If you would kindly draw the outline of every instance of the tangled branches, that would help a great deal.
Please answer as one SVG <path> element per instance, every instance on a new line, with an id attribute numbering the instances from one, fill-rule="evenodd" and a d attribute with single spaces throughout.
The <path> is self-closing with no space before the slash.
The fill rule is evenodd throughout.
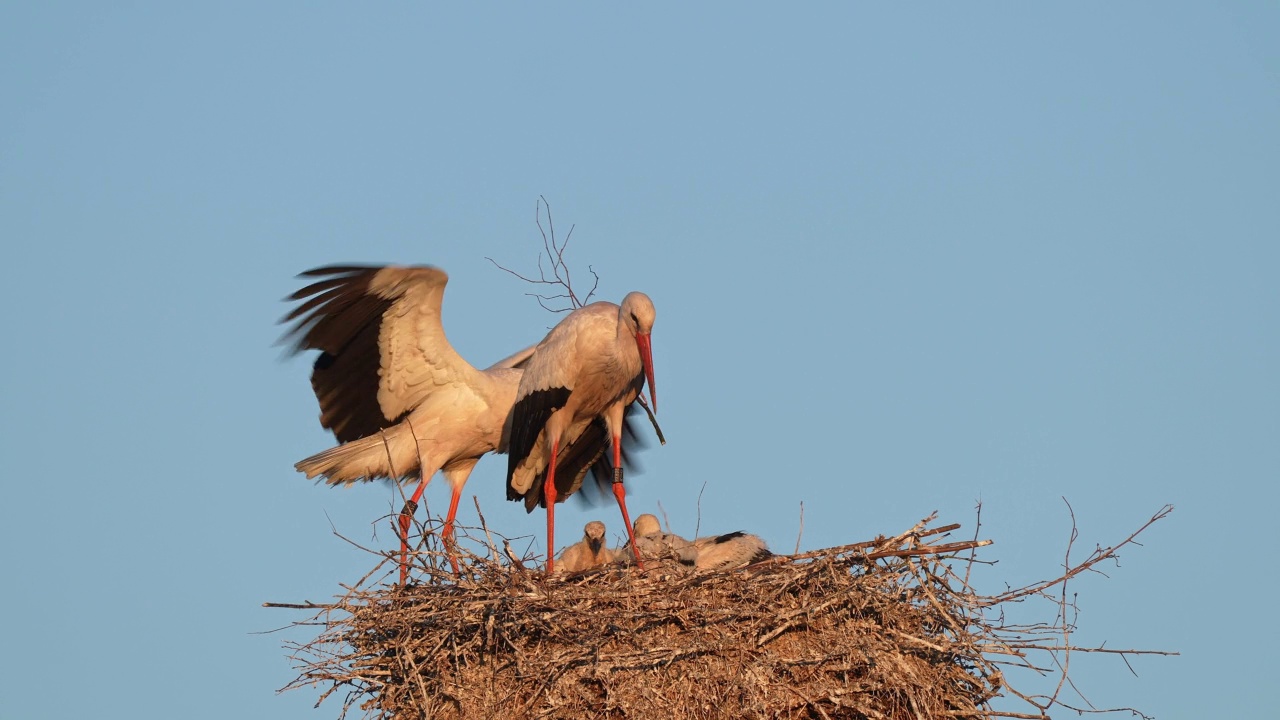
<path id="1" fill-rule="evenodd" d="M 572 226 L 562 242 L 557 242 L 549 203 L 540 195 L 535 210 L 535 223 L 542 237 L 543 247 L 537 258 L 538 276 L 534 277 L 523 275 L 500 264 L 491 258 L 486 257 L 494 266 L 528 283 L 538 286 L 547 286 L 553 294 L 531 293 L 525 294 L 535 298 L 541 307 L 553 313 L 561 313 L 585 306 L 594 295 L 599 284 L 599 277 L 592 266 L 587 267 L 594 279 L 590 290 L 580 299 L 572 285 L 571 272 L 563 257 L 576 226 Z M 542 223 L 542 208 L 546 206 L 546 229 Z M 568 301 L 566 306 L 548 305 L 558 301 Z M 544 267 L 544 253 L 547 267 Z"/>
<path id="2" fill-rule="evenodd" d="M 427 533 L 420 583 L 406 587 L 356 586 L 329 606 L 305 605 L 320 612 L 306 623 L 324 628 L 317 639 L 290 647 L 299 675 L 287 688 L 322 687 L 320 702 L 337 692 L 344 698 L 342 717 L 356 707 L 370 717 L 739 718 L 1044 718 L 1052 707 L 1088 712 L 1115 711 L 1070 706 L 1060 699 L 1072 653 L 1174 654 L 1071 646 L 1065 583 L 1114 554 L 1172 508 L 1165 507 L 1119 546 L 1102 548 L 1055 580 L 992 596 L 981 594 L 969 584 L 969 572 L 985 540 L 948 540 L 958 525 L 932 527 L 932 516 L 901 535 L 765 561 L 740 571 L 695 575 L 677 566 L 656 564 L 645 569 L 610 567 L 578 575 L 551 577 L 525 569 L 532 561 L 498 551 L 487 528 L 488 554 L 468 556 L 460 579 L 445 573 L 433 535 Z M 1014 626 L 1005 623 L 1002 605 L 1034 597 L 1050 598 L 1059 611 L 1055 622 Z M 1017 668 L 1056 675 L 1057 688 L 1048 694 L 1023 693 L 1009 685 L 1008 673 Z M 1029 705 L 1026 712 L 1004 709 L 1015 697 Z"/>

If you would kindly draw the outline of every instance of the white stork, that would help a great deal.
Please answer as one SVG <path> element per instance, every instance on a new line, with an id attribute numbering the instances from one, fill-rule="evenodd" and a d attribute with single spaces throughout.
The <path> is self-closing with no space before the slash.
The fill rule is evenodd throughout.
<path id="1" fill-rule="evenodd" d="M 695 568 L 700 571 L 724 570 L 742 567 L 773 557 L 763 539 L 755 535 L 740 531 L 722 535 L 702 537 L 694 540 L 696 551 Z"/>
<path id="2" fill-rule="evenodd" d="M 448 277 L 442 269 L 428 266 L 327 266 L 304 272 L 299 277 L 321 278 L 286 299 L 301 302 L 281 322 L 297 321 L 286 333 L 295 351 L 319 349 L 311 382 L 321 408 L 321 422 L 343 444 L 298 462 L 295 467 L 309 478 L 322 477 L 332 486 L 383 478 L 403 482 L 417 477 L 420 483 L 399 516 L 402 585 L 407 579 L 408 530 L 424 489 L 435 472 L 440 469 L 453 490 L 442 537 L 450 543 L 461 491 L 482 454 L 505 451 L 509 418 L 523 372 L 519 368 L 535 351 L 529 347 L 482 371 L 469 364 L 449 345 L 441 321 L 441 304 Z M 599 472 L 608 472 L 604 431 L 585 434 L 575 451 L 576 461 L 570 471 L 580 479 L 600 459 Z"/>
<path id="3" fill-rule="evenodd" d="M 657 559 L 674 559 L 685 565 L 692 565 L 696 562 L 697 552 L 693 543 L 678 535 L 662 532 L 657 517 L 646 512 L 636 518 L 632 537 L 634 553 L 644 558 Z"/>
<path id="4" fill-rule="evenodd" d="M 547 572 L 554 571 L 554 506 L 577 490 L 582 476 L 564 471 L 581 465 L 571 447 L 582 444 L 579 438 L 604 428 L 613 444 L 613 492 L 621 510 L 629 537 L 632 529 L 624 498 L 621 440 L 626 408 L 638 397 L 647 379 L 654 413 L 657 409 L 650 338 L 656 312 L 650 299 L 643 293 L 631 292 L 620 305 L 600 301 L 575 310 L 549 332 L 525 366 L 512 415 L 506 496 L 511 500 L 524 499 L 528 511 L 541 504 L 547 511 Z"/>
<path id="5" fill-rule="evenodd" d="M 662 532 L 656 516 L 645 513 L 636 519 L 634 530 L 635 547 L 644 558 L 672 558 L 699 571 L 711 571 L 738 568 L 767 559 L 772 556 L 765 542 L 758 536 L 740 531 L 714 536 L 706 536 L 690 541 L 678 535 Z"/>
<path id="6" fill-rule="evenodd" d="M 599 521 L 590 521 L 584 527 L 584 534 L 583 539 L 562 551 L 560 559 L 561 563 L 558 569 L 562 572 L 577 572 L 601 566 L 612 562 L 615 557 L 614 552 L 605 545 L 605 525 Z"/>

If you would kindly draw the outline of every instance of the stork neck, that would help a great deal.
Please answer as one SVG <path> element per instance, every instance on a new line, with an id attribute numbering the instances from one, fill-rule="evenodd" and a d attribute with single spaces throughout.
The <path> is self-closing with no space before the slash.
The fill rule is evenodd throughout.
<path id="1" fill-rule="evenodd" d="M 624 342 L 628 339 L 634 339 L 636 333 L 627 325 L 620 307 L 618 317 L 616 338 L 620 344 Z"/>

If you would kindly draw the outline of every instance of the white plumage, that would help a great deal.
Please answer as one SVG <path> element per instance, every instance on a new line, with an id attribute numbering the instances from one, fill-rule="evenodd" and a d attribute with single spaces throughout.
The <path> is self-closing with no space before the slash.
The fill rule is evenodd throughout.
<path id="1" fill-rule="evenodd" d="M 605 525 L 599 521 L 592 521 L 585 524 L 583 539 L 562 551 L 559 565 L 555 568 L 561 572 L 577 572 L 605 565 L 614 561 L 616 555 L 605 543 Z"/>
<path id="2" fill-rule="evenodd" d="M 620 306 L 600 301 L 574 311 L 548 333 L 528 362 L 520 382 L 512 418 L 510 451 L 507 478 L 509 500 L 523 499 L 529 512 L 540 504 L 547 509 L 548 570 L 553 569 L 554 533 L 554 505 L 577 490 L 582 476 L 562 471 L 579 462 L 569 448 L 583 437 L 604 431 L 613 442 L 613 489 L 630 535 L 631 525 L 626 509 L 622 481 L 622 436 L 625 411 L 648 381 L 654 412 L 656 408 L 650 336 L 656 314 L 651 300 L 641 292 L 627 294 Z"/>
<path id="3" fill-rule="evenodd" d="M 766 544 L 762 539 L 755 535 L 739 531 L 722 535 L 701 537 L 690 541 L 678 535 L 663 532 L 655 515 L 645 513 L 636 519 L 633 536 L 636 549 L 642 557 L 652 559 L 673 559 L 684 565 L 693 567 L 699 571 L 713 571 L 742 567 L 772 556 Z"/>
<path id="4" fill-rule="evenodd" d="M 419 478 L 419 484 L 399 517 L 402 548 L 401 581 L 406 580 L 407 536 L 413 514 L 427 484 L 436 471 L 442 471 L 452 490 L 443 536 L 451 541 L 460 494 L 479 458 L 488 452 L 505 452 L 510 416 L 523 372 L 518 368 L 532 356 L 534 347 L 526 348 L 481 372 L 457 354 L 446 338 L 441 320 L 442 299 L 448 276 L 442 269 L 428 266 L 330 266 L 304 272 L 301 277 L 320 278 L 287 298 L 300 303 L 283 321 L 296 323 L 286 334 L 296 352 L 314 348 L 322 351 L 313 368 L 312 384 L 320 404 L 322 426 L 331 430 L 342 444 L 301 461 L 295 466 L 310 478 L 321 477 L 333 485 L 384 478 L 399 481 Z M 596 447 L 578 447 L 575 454 L 591 460 L 572 467 L 579 479 L 607 448 L 602 432 L 583 439 Z"/>

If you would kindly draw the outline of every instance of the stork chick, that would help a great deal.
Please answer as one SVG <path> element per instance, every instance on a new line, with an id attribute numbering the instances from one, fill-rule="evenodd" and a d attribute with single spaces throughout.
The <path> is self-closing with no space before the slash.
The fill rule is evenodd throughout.
<path id="1" fill-rule="evenodd" d="M 590 521 L 584 527 L 584 537 L 578 542 L 564 549 L 560 557 L 560 564 L 556 569 L 562 572 L 577 572 L 601 566 L 613 562 L 615 558 L 614 552 L 605 545 L 605 525 L 599 521 Z"/>
<path id="2" fill-rule="evenodd" d="M 700 537 L 692 541 L 671 533 L 663 533 L 656 517 L 646 513 L 637 518 L 634 528 L 636 547 L 643 557 L 677 559 L 682 565 L 691 566 L 698 571 L 712 571 L 738 568 L 766 559 L 772 555 L 764 541 L 758 536 L 740 531 L 721 535 Z"/>

